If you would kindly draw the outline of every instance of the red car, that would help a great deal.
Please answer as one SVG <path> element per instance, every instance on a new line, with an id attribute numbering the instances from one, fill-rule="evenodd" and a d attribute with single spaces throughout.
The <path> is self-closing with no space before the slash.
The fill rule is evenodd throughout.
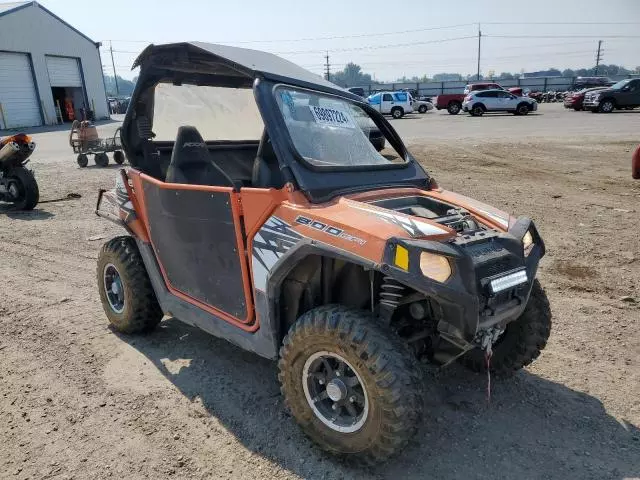
<path id="1" fill-rule="evenodd" d="M 596 91 L 605 89 L 607 87 L 597 87 L 591 88 L 584 89 L 571 93 L 567 94 L 564 99 L 564 108 L 572 108 L 576 111 L 579 111 L 583 109 L 583 105 L 585 94 L 592 91 Z"/>
<path id="2" fill-rule="evenodd" d="M 632 157 L 632 177 L 635 179 L 640 179 L 640 144 L 635 151 Z"/>
<path id="3" fill-rule="evenodd" d="M 516 87 L 505 88 L 494 82 L 478 82 L 466 85 L 465 89 L 463 94 L 445 94 L 439 95 L 432 100 L 437 110 L 446 109 L 450 114 L 455 115 L 459 113 L 462 109 L 462 104 L 466 95 L 473 91 L 493 89 L 499 89 L 508 91 L 517 96 L 522 96 L 523 92 L 522 88 Z"/>

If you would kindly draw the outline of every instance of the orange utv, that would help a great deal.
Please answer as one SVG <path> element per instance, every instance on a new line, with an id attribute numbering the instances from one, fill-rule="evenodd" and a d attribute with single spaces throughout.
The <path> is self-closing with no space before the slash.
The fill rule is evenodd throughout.
<path id="1" fill-rule="evenodd" d="M 96 213 L 121 225 L 128 233 L 106 242 L 99 255 L 97 273 L 100 296 L 108 319 L 116 330 L 127 333 L 150 331 L 167 315 L 277 362 L 284 402 L 305 433 L 324 450 L 369 462 L 381 461 L 403 449 L 419 424 L 423 409 L 419 360 L 424 359 L 443 365 L 458 361 L 473 370 L 505 374 L 520 369 L 538 357 L 550 334 L 551 315 L 546 295 L 535 277 L 545 246 L 533 222 L 440 188 L 412 156 L 393 127 L 361 98 L 273 54 L 200 42 L 148 46 L 134 64 L 142 69 L 120 134 L 131 167 L 118 173 L 114 190 L 100 192 Z M 385 148 L 378 152 L 369 135 L 375 130 L 385 136 Z"/>

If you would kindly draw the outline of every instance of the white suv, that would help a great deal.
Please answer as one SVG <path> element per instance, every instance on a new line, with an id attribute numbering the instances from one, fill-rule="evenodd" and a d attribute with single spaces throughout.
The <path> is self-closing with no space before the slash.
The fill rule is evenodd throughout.
<path id="1" fill-rule="evenodd" d="M 502 90 L 493 89 L 473 92 L 469 93 L 464 99 L 462 106 L 464 111 L 469 113 L 473 116 L 480 116 L 487 112 L 493 112 L 502 111 L 511 112 L 517 115 L 525 115 L 532 111 L 537 110 L 537 102 L 532 98 L 521 96 L 517 96 L 509 92 Z"/>
<path id="2" fill-rule="evenodd" d="M 400 91 L 398 92 L 380 92 L 372 95 L 367 98 L 368 103 L 382 114 L 389 114 L 396 119 L 402 118 L 406 113 L 410 113 L 414 110 L 411 104 L 411 95 L 407 92 Z"/>

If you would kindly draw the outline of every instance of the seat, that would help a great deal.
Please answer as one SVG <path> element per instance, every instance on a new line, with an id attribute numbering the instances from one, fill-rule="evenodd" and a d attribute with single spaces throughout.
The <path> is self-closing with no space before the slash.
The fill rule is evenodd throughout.
<path id="1" fill-rule="evenodd" d="M 178 131 L 165 181 L 169 183 L 233 187 L 233 180 L 213 162 L 206 144 L 197 129 L 192 126 L 181 126 Z"/>
<path id="2" fill-rule="evenodd" d="M 252 174 L 252 186 L 255 188 L 282 188 L 284 184 L 283 176 L 279 166 L 278 161 L 271 142 L 265 129 L 263 133 L 258 149 L 256 158 L 254 162 Z"/>

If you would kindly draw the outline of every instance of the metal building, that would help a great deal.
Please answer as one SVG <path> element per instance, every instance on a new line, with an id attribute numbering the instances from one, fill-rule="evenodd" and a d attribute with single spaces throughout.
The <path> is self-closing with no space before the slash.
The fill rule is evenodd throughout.
<path id="1" fill-rule="evenodd" d="M 88 110 L 93 111 L 96 119 L 109 118 L 99 49 L 100 44 L 92 40 L 35 1 L 27 2 L 0 3 L 0 129 L 54 124 L 75 119 L 82 119 Z"/>

